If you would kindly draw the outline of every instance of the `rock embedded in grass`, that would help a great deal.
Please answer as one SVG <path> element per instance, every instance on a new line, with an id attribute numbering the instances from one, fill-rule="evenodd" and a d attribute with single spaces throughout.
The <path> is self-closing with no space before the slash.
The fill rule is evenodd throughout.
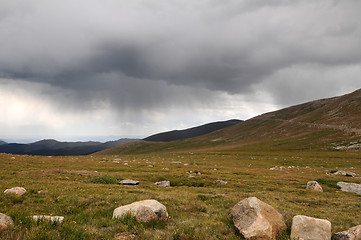
<path id="1" fill-rule="evenodd" d="M 358 176 L 358 174 L 352 172 L 344 171 L 337 171 L 331 174 L 337 175 L 341 175 L 345 176 L 354 177 Z"/>
<path id="2" fill-rule="evenodd" d="M 360 240 L 361 238 L 361 225 L 360 225 L 353 227 L 345 231 L 336 233 L 333 235 L 333 239 L 336 240 Z"/>
<path id="3" fill-rule="evenodd" d="M 124 185 L 130 185 L 132 186 L 139 185 L 139 181 L 127 179 L 125 180 L 121 180 L 119 183 L 119 184 Z"/>
<path id="4" fill-rule="evenodd" d="M 25 188 L 21 187 L 14 187 L 10 189 L 6 189 L 4 192 L 4 194 L 14 194 L 20 196 L 24 195 L 27 192 Z"/>
<path id="5" fill-rule="evenodd" d="M 232 208 L 231 212 L 231 216 L 235 226 L 239 231 L 241 235 L 245 238 L 264 239 L 275 239 L 278 234 L 286 230 L 286 225 L 284 221 L 283 216 L 276 210 L 271 206 L 254 197 L 243 199 L 243 200 L 239 202 Z"/>
<path id="6" fill-rule="evenodd" d="M 310 217 L 301 215 L 298 215 L 293 218 L 291 230 L 291 240 L 309 239 L 326 240 L 330 240 L 331 238 L 331 224 L 328 220 L 315 218 Z"/>
<path id="7" fill-rule="evenodd" d="M 215 183 L 223 185 L 225 185 L 229 183 L 226 181 L 220 180 L 216 180 Z"/>
<path id="8" fill-rule="evenodd" d="M 170 181 L 162 181 L 154 183 L 156 185 L 164 187 L 170 187 Z"/>
<path id="9" fill-rule="evenodd" d="M 62 223 L 64 221 L 64 217 L 62 216 L 57 216 L 41 215 L 33 215 L 32 218 L 34 221 L 48 221 L 53 223 L 57 222 L 55 223 Z"/>
<path id="10" fill-rule="evenodd" d="M 361 184 L 351 183 L 342 182 L 338 182 L 337 185 L 337 186 L 341 187 L 341 191 L 350 192 L 357 193 L 355 194 L 361 195 Z"/>
<path id="11" fill-rule="evenodd" d="M 316 191 L 323 192 L 323 189 L 322 188 L 317 181 L 309 181 L 307 184 L 306 189 L 312 190 Z"/>
<path id="12" fill-rule="evenodd" d="M 41 190 L 37 192 L 38 194 L 43 195 L 48 194 L 48 190 Z"/>
<path id="13" fill-rule="evenodd" d="M 9 227 L 14 225 L 14 223 L 11 217 L 6 215 L 2 213 L 0 213 L 0 232 L 1 230 L 5 230 Z"/>
<path id="14" fill-rule="evenodd" d="M 155 200 L 151 199 L 147 200 L 145 200 L 136 202 L 116 208 L 113 212 L 113 218 L 120 218 L 129 213 L 134 216 L 138 221 L 143 222 L 148 222 L 153 220 L 157 220 L 168 217 L 168 213 L 165 206 L 159 202 Z"/>
<path id="15" fill-rule="evenodd" d="M 117 240 L 134 240 L 136 239 L 136 235 L 129 232 L 124 232 L 120 233 L 117 233 L 114 239 Z"/>

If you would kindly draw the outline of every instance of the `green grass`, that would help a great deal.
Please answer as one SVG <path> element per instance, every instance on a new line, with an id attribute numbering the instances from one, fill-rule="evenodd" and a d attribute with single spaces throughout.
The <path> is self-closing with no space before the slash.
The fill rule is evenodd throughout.
<path id="1" fill-rule="evenodd" d="M 299 214 L 331 220 L 333 232 L 341 231 L 361 223 L 361 216 L 355 213 L 361 212 L 360 195 L 342 192 L 334 185 L 339 181 L 350 181 L 361 183 L 360 179 L 336 175 L 328 175 L 330 171 L 337 169 L 361 173 L 361 154 L 354 152 L 315 151 L 243 151 L 209 152 L 155 153 L 128 155 L 122 155 L 119 163 L 113 162 L 117 155 L 69 157 L 55 157 L 17 156 L 0 154 L 0 206 L 1 212 L 11 216 L 15 223 L 14 227 L 0 233 L 0 239 L 113 239 L 117 233 L 128 232 L 142 239 L 243 239 L 234 227 L 230 215 L 231 208 L 238 202 L 247 197 L 255 196 L 277 209 L 284 217 L 288 228 L 287 232 L 280 235 L 277 239 L 288 239 L 292 217 Z M 120 206 L 144 199 L 156 199 L 167 207 L 170 218 L 159 222 L 139 223 L 131 215 L 120 219 L 112 219 L 113 210 Z M 65 221 L 60 225 L 43 222 L 33 222 L 28 216 L 41 214 L 65 216 Z M 28 192 L 20 197 L 2 194 L 3 190 L 16 186 L 24 186 Z M 316 179 L 324 189 L 323 193 L 305 190 L 307 182 Z M 116 184 L 120 179 L 133 179 L 141 182 L 135 187 Z M 172 187 L 166 188 L 154 185 L 154 181 L 169 180 Z M 228 185 L 220 185 L 213 182 L 218 179 L 226 180 Z M 189 179 L 190 171 L 202 173 Z M 49 190 L 45 195 L 36 194 L 40 190 Z M 269 170 L 276 166 L 283 166 L 282 170 Z"/>
<path id="2" fill-rule="evenodd" d="M 316 180 L 319 184 L 323 184 L 328 186 L 328 187 L 337 189 L 341 189 L 342 188 L 338 186 L 337 183 L 338 182 L 339 182 L 338 180 L 326 179 L 316 179 Z"/>
<path id="3" fill-rule="evenodd" d="M 124 179 L 118 177 L 107 175 L 103 175 L 101 176 L 97 176 L 92 179 L 92 183 L 105 184 L 113 184 L 120 183 L 118 182 Z"/>

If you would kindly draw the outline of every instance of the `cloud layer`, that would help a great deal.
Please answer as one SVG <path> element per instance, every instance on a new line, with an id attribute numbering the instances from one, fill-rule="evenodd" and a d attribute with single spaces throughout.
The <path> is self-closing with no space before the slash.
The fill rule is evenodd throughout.
<path id="1" fill-rule="evenodd" d="M 97 0 L 63 1 L 57 2 L 41 0 L 35 2 L 0 0 L 0 82 L 9 83 L 15 89 L 24 89 L 35 98 L 44 99 L 53 107 L 69 113 L 82 112 L 87 113 L 105 109 L 126 120 L 152 118 L 156 121 L 158 114 L 181 112 L 186 110 L 198 112 L 202 109 L 220 109 L 236 99 L 244 99 L 239 104 L 241 110 L 246 100 L 251 104 L 261 104 L 266 96 L 272 106 L 284 106 L 318 98 L 344 93 L 361 87 L 361 50 L 360 46 L 361 32 L 359 12 L 361 2 L 355 0 L 333 1 L 327 0 L 307 1 L 267 0 L 227 0 L 223 1 L 209 0 L 194 1 L 174 0 L 147 0 L 103 1 Z M 250 117 L 253 113 L 249 112 L 239 117 Z M 232 115 L 240 114 L 235 109 Z M 37 90 L 42 86 L 42 91 Z"/>

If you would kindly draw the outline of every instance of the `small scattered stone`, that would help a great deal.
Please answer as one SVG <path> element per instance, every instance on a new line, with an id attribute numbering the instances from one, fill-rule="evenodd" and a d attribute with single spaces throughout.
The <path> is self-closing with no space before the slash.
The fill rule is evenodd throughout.
<path id="1" fill-rule="evenodd" d="M 361 184 L 351 183 L 342 182 L 338 182 L 337 184 L 340 188 L 341 186 L 341 191 L 350 192 L 357 193 L 355 194 L 361 195 Z"/>
<path id="2" fill-rule="evenodd" d="M 323 189 L 322 188 L 317 181 L 309 181 L 307 184 L 306 189 L 312 190 L 316 191 L 323 192 Z"/>
<path id="3" fill-rule="evenodd" d="M 170 181 L 162 181 L 154 183 L 156 185 L 164 187 L 170 187 Z"/>
<path id="4" fill-rule="evenodd" d="M 339 171 L 332 173 L 335 175 L 341 175 L 345 176 L 354 177 L 358 176 L 358 174 L 352 172 L 344 171 Z"/>
<path id="5" fill-rule="evenodd" d="M 48 193 L 48 190 L 41 190 L 36 193 L 43 195 L 44 195 Z"/>
<path id="6" fill-rule="evenodd" d="M 21 196 L 26 193 L 26 189 L 22 187 L 14 187 L 10 189 L 6 189 L 4 192 L 4 194 L 15 194 L 19 196 Z"/>
<path id="7" fill-rule="evenodd" d="M 265 239 L 275 239 L 278 234 L 286 229 L 286 225 L 284 221 L 283 216 L 276 210 L 271 206 L 261 201 L 255 197 L 251 197 L 243 200 L 238 203 L 232 208 L 231 212 L 231 216 L 235 226 L 244 238 Z"/>
<path id="8" fill-rule="evenodd" d="M 345 231 L 336 233 L 333 235 L 333 239 L 336 240 L 360 240 L 361 238 L 361 225 L 360 225 L 353 227 Z"/>
<path id="9" fill-rule="evenodd" d="M 330 240 L 331 238 L 331 223 L 327 220 L 315 218 L 310 217 L 301 215 L 298 215 L 293 218 L 291 230 L 291 240 L 309 239 L 310 240 L 314 239 L 321 240 Z"/>
<path id="10" fill-rule="evenodd" d="M 9 227 L 14 225 L 14 223 L 11 217 L 6 215 L 2 213 L 0 213 L 0 232 L 1 230 L 5 230 Z"/>
<path id="11" fill-rule="evenodd" d="M 229 183 L 226 181 L 220 180 L 216 180 L 215 183 L 223 185 L 225 185 Z"/>
<path id="12" fill-rule="evenodd" d="M 143 222 L 148 222 L 153 220 L 157 220 L 162 218 L 166 218 L 168 217 L 168 213 L 165 206 L 157 201 L 152 199 L 148 200 L 146 200 L 135 202 L 131 204 L 119 207 L 114 210 L 113 214 L 113 218 L 119 218 L 128 213 L 134 215 L 137 220 Z"/>
<path id="13" fill-rule="evenodd" d="M 57 216 L 41 215 L 36 215 L 32 216 L 32 218 L 34 221 L 49 221 L 53 223 L 57 222 L 58 223 L 62 223 L 64 219 L 64 217 L 62 216 Z"/>
<path id="14" fill-rule="evenodd" d="M 139 181 L 127 179 L 128 180 L 122 180 L 118 183 L 120 184 L 125 185 L 130 185 L 132 186 L 139 185 Z"/>
<path id="15" fill-rule="evenodd" d="M 117 233 L 115 237 L 115 240 L 136 240 L 136 235 L 128 232 L 123 232 L 121 233 Z"/>

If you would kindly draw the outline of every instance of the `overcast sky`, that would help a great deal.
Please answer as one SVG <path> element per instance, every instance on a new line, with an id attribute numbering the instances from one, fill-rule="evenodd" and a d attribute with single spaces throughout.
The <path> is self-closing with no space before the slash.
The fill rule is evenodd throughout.
<path id="1" fill-rule="evenodd" d="M 98 139 L 102 136 L 113 138 L 120 136 L 146 136 L 163 131 L 190 127 L 214 121 L 236 118 L 245 120 L 259 114 L 311 100 L 344 94 L 361 88 L 361 0 L 199 0 L 195 1 L 177 0 L 71 0 L 54 1 L 0 0 L 0 140 L 55 138 L 59 140 L 71 140 Z"/>

